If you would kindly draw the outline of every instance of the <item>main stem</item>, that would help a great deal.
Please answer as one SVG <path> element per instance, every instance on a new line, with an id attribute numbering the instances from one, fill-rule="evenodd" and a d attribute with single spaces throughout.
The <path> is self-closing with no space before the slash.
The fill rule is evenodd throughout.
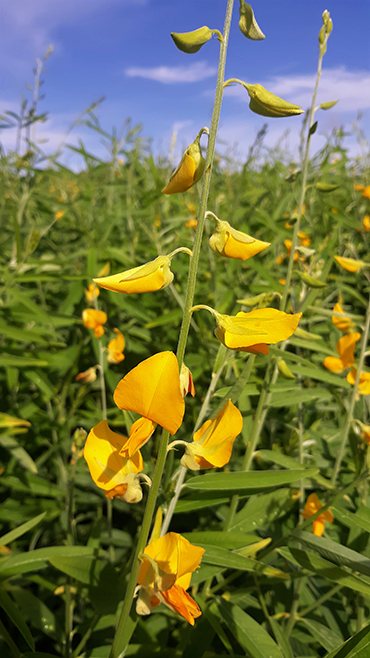
<path id="1" fill-rule="evenodd" d="M 183 317 L 177 351 L 177 357 L 180 368 L 184 357 L 191 318 L 191 309 L 193 305 L 198 265 L 203 233 L 205 220 L 205 213 L 208 199 L 216 139 L 222 101 L 224 76 L 228 41 L 234 0 L 228 0 L 227 5 L 222 42 L 221 42 L 218 74 L 213 114 L 207 149 L 206 163 L 198 216 L 198 223 L 189 270 Z M 155 470 L 144 514 L 142 526 L 139 537 L 121 614 L 109 658 L 121 658 L 130 640 L 129 632 L 125 632 L 140 569 L 139 555 L 145 548 L 147 541 L 166 459 L 169 432 L 165 429 L 162 434 Z"/>

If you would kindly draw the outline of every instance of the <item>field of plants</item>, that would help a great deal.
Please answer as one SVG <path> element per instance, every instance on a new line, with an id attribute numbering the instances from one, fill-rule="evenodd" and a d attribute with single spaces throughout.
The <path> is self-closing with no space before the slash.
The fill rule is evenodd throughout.
<path id="1" fill-rule="evenodd" d="M 251 110 L 266 116 L 289 116 L 303 125 L 300 161 L 290 161 L 286 153 L 265 148 L 262 129 L 245 163 L 238 168 L 214 152 L 218 117 L 189 147 L 172 179 L 170 162 L 154 158 L 138 127 L 128 121 L 120 138 L 105 132 L 91 108 L 86 124 L 108 142 L 112 158 L 105 162 L 79 147 L 85 166 L 77 173 L 60 164 L 60 152 L 45 165 L 40 149 L 29 139 L 27 152 L 2 153 L 0 161 L 0 387 L 0 658 L 118 658 L 122 656 L 177 658 L 242 658 L 368 658 L 370 654 L 370 520 L 368 482 L 370 448 L 368 335 L 370 320 L 369 283 L 370 171 L 365 138 L 358 132 L 364 156 L 350 160 L 339 127 L 314 157 L 308 153 L 323 107 L 303 113 L 268 92 L 251 89 Z M 25 135 L 38 121 L 33 113 L 13 118 Z M 320 65 L 331 29 L 325 15 L 320 43 Z M 245 37 L 257 39 L 259 27 L 246 13 Z M 189 34 L 174 42 L 183 49 L 195 47 Z M 220 72 L 227 42 L 228 14 L 221 43 Z M 219 113 L 223 78 L 219 77 L 214 111 Z M 196 36 L 198 49 L 211 37 Z"/>

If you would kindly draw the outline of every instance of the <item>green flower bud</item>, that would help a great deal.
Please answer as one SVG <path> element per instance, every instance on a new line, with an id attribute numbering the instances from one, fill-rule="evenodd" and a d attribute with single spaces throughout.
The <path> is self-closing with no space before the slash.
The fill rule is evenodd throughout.
<path id="1" fill-rule="evenodd" d="M 193 54 L 199 51 L 201 47 L 211 39 L 214 34 L 218 35 L 219 40 L 221 40 L 222 36 L 218 30 L 212 30 L 206 26 L 205 26 L 193 31 L 185 33 L 171 33 L 171 36 L 175 44 L 179 50 L 188 54 Z"/>
<path id="2" fill-rule="evenodd" d="M 250 4 L 247 4 L 244 0 L 240 0 L 239 15 L 240 13 L 239 28 L 243 35 L 252 40 L 261 40 L 265 39 L 265 36 L 259 27 L 255 19 L 253 10 Z"/>
<path id="3" fill-rule="evenodd" d="M 312 288 L 322 288 L 327 287 L 326 283 L 314 278 L 307 273 L 296 270 L 296 274 L 298 275 L 301 280 L 303 280 L 306 285 Z"/>
<path id="4" fill-rule="evenodd" d="M 287 117 L 302 114 L 304 111 L 300 106 L 290 103 L 282 99 L 268 91 L 260 84 L 251 85 L 246 83 L 243 83 L 251 99 L 249 105 L 250 109 L 254 112 L 263 116 L 272 117 Z"/>
<path id="5" fill-rule="evenodd" d="M 319 42 L 322 46 L 323 43 L 324 45 L 326 32 L 325 25 L 323 25 L 320 30 L 319 35 Z"/>
<path id="6" fill-rule="evenodd" d="M 291 371 L 286 363 L 283 359 L 279 359 L 277 363 L 280 374 L 286 379 L 295 379 L 295 376 Z"/>
<path id="7" fill-rule="evenodd" d="M 317 182 L 315 185 L 316 189 L 322 192 L 326 193 L 331 192 L 339 188 L 339 185 L 326 183 L 324 182 Z"/>
<path id="8" fill-rule="evenodd" d="M 333 101 L 321 103 L 318 108 L 319 109 L 328 110 L 335 106 L 339 99 Z"/>

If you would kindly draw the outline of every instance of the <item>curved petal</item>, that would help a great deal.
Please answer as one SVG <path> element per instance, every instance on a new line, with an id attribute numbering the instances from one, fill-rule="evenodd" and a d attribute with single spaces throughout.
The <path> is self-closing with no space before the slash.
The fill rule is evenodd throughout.
<path id="1" fill-rule="evenodd" d="M 359 271 L 366 263 L 363 261 L 350 258 L 335 256 L 334 257 L 340 267 L 352 273 Z"/>
<path id="2" fill-rule="evenodd" d="M 356 344 L 361 337 L 361 333 L 349 333 L 338 340 L 336 348 L 338 352 L 345 367 L 351 367 L 355 362 L 354 352 Z"/>
<path id="3" fill-rule="evenodd" d="M 194 159 L 186 152 L 183 157 L 178 167 L 170 179 L 166 186 L 162 189 L 162 193 L 169 195 L 172 194 L 184 192 L 190 188 L 193 185 L 194 181 L 196 167 Z"/>
<path id="4" fill-rule="evenodd" d="M 107 321 L 107 316 L 105 312 L 93 309 L 86 309 L 82 311 L 83 325 L 87 328 L 91 329 L 95 329 L 99 325 L 104 325 Z"/>
<path id="5" fill-rule="evenodd" d="M 265 242 L 255 239 L 254 242 L 248 244 L 238 241 L 232 234 L 228 233 L 225 245 L 223 251 L 223 255 L 231 258 L 238 259 L 244 261 L 256 255 L 270 246 L 270 243 Z"/>
<path id="6" fill-rule="evenodd" d="M 324 361 L 323 362 L 324 367 L 331 371 L 332 372 L 337 373 L 342 373 L 346 366 L 345 365 L 341 359 L 337 357 L 326 357 Z"/>
<path id="7" fill-rule="evenodd" d="M 157 354 L 145 360 L 127 374 L 119 383 L 114 393 L 114 401 L 120 409 L 134 411 L 167 429 L 172 435 L 176 433 L 182 423 L 185 407 L 185 403 L 180 391 L 180 380 L 177 360 L 173 352 L 165 351 Z"/>
<path id="8" fill-rule="evenodd" d="M 192 625 L 194 625 L 194 620 L 202 614 L 197 604 L 183 588 L 175 584 L 171 589 L 161 593 L 160 600 L 171 609 L 182 617 Z"/>
<path id="9" fill-rule="evenodd" d="M 120 454 L 130 458 L 150 439 L 156 428 L 156 423 L 146 418 L 141 417 L 132 424 L 130 432 L 130 436 L 124 447 L 121 449 Z"/>
<path id="10" fill-rule="evenodd" d="M 274 344 L 288 338 L 293 334 L 297 327 L 302 314 L 298 313 L 290 315 L 276 309 L 268 308 L 263 309 L 257 309 L 248 313 L 240 312 L 235 316 L 223 316 L 228 318 L 228 322 L 224 330 L 224 344 L 231 349 L 238 349 L 246 347 L 250 347 L 259 343 Z M 245 328 L 249 333 L 243 333 Z M 222 320 L 219 323 L 222 329 Z"/>

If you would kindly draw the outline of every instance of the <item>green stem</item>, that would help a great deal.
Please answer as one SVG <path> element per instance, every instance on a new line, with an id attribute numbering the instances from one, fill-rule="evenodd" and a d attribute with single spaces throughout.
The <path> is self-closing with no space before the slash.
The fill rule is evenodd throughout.
<path id="1" fill-rule="evenodd" d="M 311 611 L 317 611 L 321 604 L 327 600 L 331 598 L 338 592 L 342 589 L 342 585 L 338 584 L 322 596 L 316 601 L 299 612 L 299 617 L 304 617 L 308 615 Z"/>
<path id="2" fill-rule="evenodd" d="M 228 0 L 224 26 L 223 39 L 221 43 L 219 65 L 214 107 L 208 143 L 205 171 L 198 216 L 198 223 L 195 238 L 193 252 L 190 262 L 184 310 L 177 351 L 177 357 L 180 368 L 183 361 L 190 324 L 200 252 L 205 220 L 205 213 L 208 199 L 216 139 L 223 94 L 223 85 L 228 41 L 234 0 Z M 142 526 L 139 537 L 121 614 L 116 631 L 109 658 L 121 658 L 130 640 L 130 634 L 128 620 L 139 573 L 140 567 L 138 556 L 145 549 L 153 516 L 166 459 L 169 432 L 165 429 L 162 434 L 155 470 L 144 514 Z"/>
<path id="3" fill-rule="evenodd" d="M 224 89 L 223 87 L 228 43 L 234 0 L 228 0 L 223 33 L 223 38 L 221 42 L 217 82 L 215 96 L 212 120 L 208 142 L 205 170 L 200 201 L 193 251 L 193 255 L 190 262 L 186 296 L 184 306 L 184 310 L 177 351 L 177 356 L 180 367 L 184 357 L 191 316 L 191 311 L 193 304 L 198 266 L 205 221 L 205 215 L 207 207 L 215 148 L 216 139 Z"/>
<path id="4" fill-rule="evenodd" d="M 289 615 L 289 619 L 284 631 L 285 635 L 288 639 L 290 635 L 297 620 L 296 614 L 298 609 L 301 590 L 304 582 L 304 578 L 301 578 L 298 583 L 294 591 L 293 600 L 290 611 Z"/>
<path id="5" fill-rule="evenodd" d="M 95 615 L 92 621 L 90 626 L 84 635 L 76 648 L 73 652 L 71 658 L 78 658 L 84 647 L 91 636 L 100 617 L 99 615 Z"/>
<path id="6" fill-rule="evenodd" d="M 367 307 L 364 331 L 362 337 L 360 354 L 357 366 L 357 370 L 355 382 L 353 388 L 345 424 L 343 431 L 342 440 L 338 451 L 336 460 L 331 479 L 331 483 L 335 484 L 337 476 L 339 472 L 344 455 L 348 436 L 351 425 L 353 421 L 353 413 L 357 397 L 361 371 L 362 367 L 363 367 L 369 332 L 370 324 L 370 296 Z"/>

